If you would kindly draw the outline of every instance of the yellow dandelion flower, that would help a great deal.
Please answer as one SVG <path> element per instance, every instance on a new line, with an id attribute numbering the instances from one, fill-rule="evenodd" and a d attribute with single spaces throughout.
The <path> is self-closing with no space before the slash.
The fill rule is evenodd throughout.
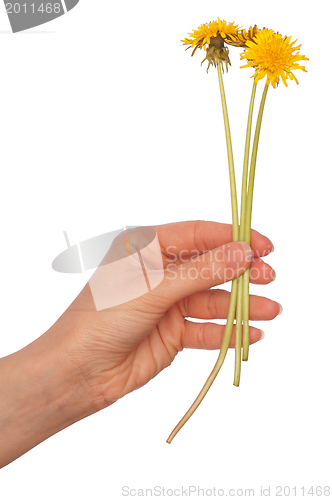
<path id="1" fill-rule="evenodd" d="M 244 30 L 238 30 L 236 34 L 229 34 L 226 36 L 226 40 L 225 40 L 227 44 L 238 47 L 246 47 L 247 40 L 248 41 L 253 41 L 254 38 L 260 30 L 257 27 L 257 25 L 253 25 L 255 26 L 249 28 L 248 31 Z"/>
<path id="2" fill-rule="evenodd" d="M 227 68 L 227 64 L 231 64 L 228 56 L 229 52 L 227 47 L 225 47 L 225 40 L 231 35 L 235 35 L 238 30 L 238 26 L 233 23 L 227 23 L 225 20 L 221 21 L 218 17 L 216 21 L 203 24 L 196 30 L 189 34 L 189 38 L 180 41 L 182 41 L 184 45 L 188 45 L 187 49 L 193 48 L 192 57 L 198 48 L 205 50 L 207 54 L 202 63 L 206 60 L 209 62 L 207 71 L 212 63 L 215 67 L 218 62 L 222 64 L 225 63 Z"/>
<path id="3" fill-rule="evenodd" d="M 241 55 L 241 59 L 247 59 L 247 64 L 240 67 L 252 67 L 256 70 L 253 76 L 255 83 L 267 76 L 266 85 L 271 84 L 275 89 L 281 78 L 286 87 L 287 85 L 287 79 L 294 80 L 298 85 L 298 82 L 292 70 L 300 69 L 306 71 L 305 67 L 298 64 L 297 62 L 303 60 L 310 60 L 303 55 L 299 55 L 299 50 L 301 45 L 295 46 L 296 40 L 291 43 L 291 37 L 284 37 L 270 29 L 263 29 L 258 32 L 252 40 L 247 41 L 245 50 Z"/>

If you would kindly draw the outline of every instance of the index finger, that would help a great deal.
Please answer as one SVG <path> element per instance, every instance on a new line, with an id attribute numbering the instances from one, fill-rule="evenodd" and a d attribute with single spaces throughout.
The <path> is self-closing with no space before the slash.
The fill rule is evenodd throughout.
<path id="1" fill-rule="evenodd" d="M 177 222 L 153 227 L 158 236 L 159 242 L 163 255 L 167 257 L 172 256 L 187 258 L 201 254 L 206 251 L 219 247 L 232 241 L 233 237 L 232 224 L 225 224 L 212 221 L 195 220 L 191 221 Z M 251 230 L 251 247 L 256 257 L 262 257 L 267 255 L 274 250 L 272 242 L 266 237 L 254 230 Z"/>

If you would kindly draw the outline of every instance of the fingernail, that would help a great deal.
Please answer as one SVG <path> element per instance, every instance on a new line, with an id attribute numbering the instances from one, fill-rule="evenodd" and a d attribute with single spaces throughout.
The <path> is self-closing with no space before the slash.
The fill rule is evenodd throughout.
<path id="1" fill-rule="evenodd" d="M 228 248 L 225 253 L 225 259 L 228 267 L 234 269 L 241 265 L 245 264 L 247 262 L 251 262 L 253 258 L 253 252 L 250 247 L 246 242 L 236 242 Z"/>
<path id="2" fill-rule="evenodd" d="M 260 340 L 263 340 L 265 338 L 265 334 L 263 330 L 260 330 L 261 334 L 261 336 Z"/>
<path id="3" fill-rule="evenodd" d="M 271 272 L 272 280 L 273 282 L 276 278 L 276 273 L 273 269 Z"/>
<path id="4" fill-rule="evenodd" d="M 283 306 L 282 308 L 281 304 L 279 304 L 279 311 L 278 315 L 282 314 L 283 310 Z"/>
<path id="5" fill-rule="evenodd" d="M 272 248 L 270 252 L 270 253 L 274 252 L 275 249 L 273 243 L 272 244 Z"/>

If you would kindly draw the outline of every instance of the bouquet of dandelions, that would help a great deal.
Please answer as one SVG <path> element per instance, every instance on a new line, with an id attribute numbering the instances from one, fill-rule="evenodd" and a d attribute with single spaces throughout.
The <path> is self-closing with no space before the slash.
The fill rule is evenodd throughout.
<path id="1" fill-rule="evenodd" d="M 291 37 L 285 37 L 271 29 L 258 29 L 256 25 L 246 30 L 240 29 L 233 23 L 219 20 L 201 26 L 182 41 L 189 48 L 193 48 L 192 56 L 198 48 L 206 51 L 206 56 L 202 62 L 208 61 L 207 72 L 211 65 L 217 68 L 221 97 L 226 139 L 230 182 L 232 214 L 233 241 L 245 241 L 250 245 L 252 207 L 256 160 L 263 113 L 268 89 L 271 83 L 273 89 L 277 87 L 281 78 L 286 87 L 288 79 L 298 82 L 292 71 L 299 69 L 306 71 L 304 66 L 299 65 L 298 61 L 309 59 L 299 53 L 300 45 L 296 45 L 296 40 L 291 43 Z M 237 196 L 230 129 L 222 74 L 225 66 L 227 71 L 230 64 L 229 50 L 225 44 L 244 49 L 240 56 L 241 60 L 245 59 L 248 63 L 240 68 L 250 67 L 254 69 L 254 78 L 248 116 L 244 153 L 241 198 L 240 227 L 239 225 Z M 241 353 L 243 361 L 247 361 L 249 352 L 249 268 L 244 274 L 232 281 L 229 310 L 223 338 L 218 358 L 212 371 L 198 396 L 188 411 L 174 429 L 166 441 L 170 443 L 197 408 L 205 396 L 216 377 L 223 363 L 227 353 L 231 337 L 236 309 L 235 358 L 234 385 L 239 387 L 241 367 Z M 266 79 L 259 109 L 250 160 L 251 133 L 253 113 L 257 82 L 266 77 Z"/>

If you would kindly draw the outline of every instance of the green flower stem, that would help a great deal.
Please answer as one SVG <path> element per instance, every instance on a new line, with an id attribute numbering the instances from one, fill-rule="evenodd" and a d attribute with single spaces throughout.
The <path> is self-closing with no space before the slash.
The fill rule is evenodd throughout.
<path id="1" fill-rule="evenodd" d="M 238 285 L 238 281 L 237 279 L 233 281 L 232 286 L 228 316 L 219 355 L 213 369 L 199 394 L 194 402 L 187 412 L 171 433 L 167 440 L 169 444 L 184 425 L 189 419 L 198 407 L 204 398 L 210 388 L 222 366 L 227 353 L 232 333 L 234 319 Z"/>
<path id="2" fill-rule="evenodd" d="M 249 319 L 249 305 L 250 300 L 249 295 L 250 273 L 250 269 L 247 269 L 243 276 L 243 287 L 242 291 L 243 295 L 243 300 L 242 302 L 243 308 L 242 312 L 243 316 L 243 348 L 242 361 L 248 361 L 249 351 L 250 338 Z"/>
<path id="3" fill-rule="evenodd" d="M 245 216 L 247 196 L 248 173 L 249 167 L 250 144 L 253 112 L 257 85 L 254 81 L 253 85 L 249 109 L 247 127 L 245 146 L 244 157 L 242 182 L 241 205 L 240 232 L 239 237 L 240 241 L 245 241 Z M 239 278 L 236 312 L 236 324 L 235 347 L 235 356 L 234 385 L 239 387 L 241 370 L 241 357 L 242 335 L 243 293 L 244 278 L 242 274 Z"/>
<path id="4" fill-rule="evenodd" d="M 228 349 L 232 333 L 235 314 L 236 304 L 238 289 L 238 278 L 232 281 L 232 288 L 230 298 L 230 302 L 227 320 L 218 358 L 208 378 L 196 399 L 192 405 L 184 416 L 173 430 L 167 440 L 169 444 L 183 426 L 189 419 L 198 407 L 204 398 L 215 379 L 225 359 Z M 217 66 L 222 105 L 225 129 L 228 159 L 230 183 L 231 192 L 232 210 L 233 236 L 233 241 L 238 241 L 239 233 L 237 199 L 234 164 L 230 130 L 227 107 L 222 75 L 222 69 L 219 62 Z"/>
<path id="5" fill-rule="evenodd" d="M 258 114 L 254 139 L 251 160 L 249 178 L 247 199 L 245 217 L 245 239 L 250 245 L 251 231 L 252 210 L 253 202 L 253 196 L 255 173 L 259 140 L 262 120 L 265 103 L 268 89 L 268 85 L 265 85 Z M 243 306 L 243 361 L 247 361 L 249 354 L 249 288 L 250 272 L 248 268 L 244 275 Z"/>
<path id="6" fill-rule="evenodd" d="M 220 90 L 222 105 L 226 139 L 228 160 L 229 171 L 230 185 L 231 195 L 232 215 L 233 237 L 233 241 L 238 241 L 239 235 L 239 228 L 238 211 L 237 200 L 236 185 L 233 154 L 229 121 L 227 107 L 225 92 L 223 83 L 222 70 L 220 63 L 217 64 L 218 75 Z"/>

